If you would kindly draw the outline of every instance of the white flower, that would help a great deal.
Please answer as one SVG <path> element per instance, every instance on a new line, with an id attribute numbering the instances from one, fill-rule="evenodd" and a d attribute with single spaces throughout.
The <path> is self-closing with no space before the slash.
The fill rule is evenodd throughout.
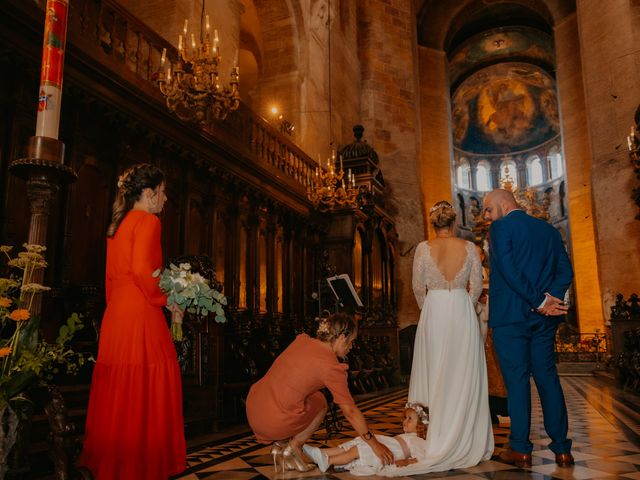
<path id="1" fill-rule="evenodd" d="M 206 279 L 203 277 L 198 273 L 193 273 L 191 276 L 191 280 L 198 283 L 207 283 Z"/>
<path id="2" fill-rule="evenodd" d="M 174 285 L 175 284 L 177 284 L 185 288 L 190 284 L 186 278 L 186 277 L 181 276 L 179 277 L 173 278 Z"/>
<path id="3" fill-rule="evenodd" d="M 191 270 L 191 265 L 188 263 L 180 263 L 179 265 L 179 269 L 182 270 L 188 271 Z"/>

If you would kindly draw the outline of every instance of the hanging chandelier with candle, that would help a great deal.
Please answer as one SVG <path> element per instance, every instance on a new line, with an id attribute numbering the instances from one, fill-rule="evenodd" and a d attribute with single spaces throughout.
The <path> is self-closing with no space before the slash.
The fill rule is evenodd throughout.
<path id="1" fill-rule="evenodd" d="M 339 168 L 340 169 L 336 170 L 335 153 L 333 153 L 331 158 L 327 159 L 326 170 L 320 166 L 316 167 L 315 174 L 310 178 L 307 196 L 317 210 L 326 211 L 340 207 L 352 207 L 357 205 L 358 188 L 355 183 L 355 177 L 349 168 L 345 179 L 345 173 L 343 167 L 342 157 L 340 157 Z"/>
<path id="2" fill-rule="evenodd" d="M 212 34 L 208 15 L 206 15 L 203 0 L 199 40 L 198 44 L 194 33 L 188 34 L 188 19 L 184 23 L 183 33 L 178 37 L 178 60 L 172 65 L 166 66 L 167 60 L 166 48 L 162 51 L 161 66 L 158 75 L 158 83 L 160 91 L 165 96 L 167 108 L 181 119 L 187 121 L 194 120 L 202 124 L 210 122 L 213 118 L 222 120 L 239 107 L 240 99 L 238 87 L 239 83 L 239 69 L 236 65 L 232 70 L 228 86 L 222 85 L 218 73 L 221 57 L 219 51 L 219 38 L 217 29 L 214 29 Z"/>
<path id="3" fill-rule="evenodd" d="M 538 193 L 536 189 L 532 187 L 524 188 L 519 188 L 515 179 L 510 174 L 509 165 L 506 163 L 503 176 L 500 182 L 500 187 L 512 193 L 518 204 L 527 214 L 543 220 L 548 221 L 550 217 L 549 206 L 547 203 L 538 201 Z"/>

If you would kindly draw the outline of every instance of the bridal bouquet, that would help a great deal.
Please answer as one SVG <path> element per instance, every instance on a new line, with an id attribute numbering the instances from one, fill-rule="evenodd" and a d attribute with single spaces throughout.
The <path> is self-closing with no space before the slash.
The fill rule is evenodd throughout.
<path id="1" fill-rule="evenodd" d="M 175 305 L 181 310 L 200 316 L 206 316 L 210 313 L 215 313 L 215 322 L 222 323 L 226 322 L 223 306 L 227 304 L 226 297 L 219 291 L 211 288 L 207 279 L 200 274 L 191 271 L 191 263 L 181 263 L 177 266 L 172 263 L 164 271 L 156 270 L 152 275 L 159 278 L 159 288 L 168 295 L 167 306 Z M 183 337 L 182 328 L 182 320 L 173 315 L 171 326 L 172 338 L 177 341 L 182 341 Z"/>

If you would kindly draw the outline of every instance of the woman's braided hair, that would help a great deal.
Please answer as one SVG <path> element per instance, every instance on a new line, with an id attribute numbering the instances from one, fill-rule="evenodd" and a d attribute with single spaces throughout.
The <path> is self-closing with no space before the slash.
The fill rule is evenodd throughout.
<path id="1" fill-rule="evenodd" d="M 116 232 L 125 215 L 130 211 L 135 203 L 140 197 L 145 188 L 149 188 L 154 189 L 164 182 L 164 172 L 153 164 L 143 163 L 134 165 L 130 167 L 122 173 L 118 179 L 116 196 L 112 208 L 112 219 L 107 231 L 107 236 L 112 237 Z"/>
<path id="2" fill-rule="evenodd" d="M 434 204 L 429 213 L 429 218 L 432 225 L 435 229 L 442 229 L 450 227 L 455 222 L 456 214 L 454 207 L 447 201 L 442 200 Z"/>
<path id="3" fill-rule="evenodd" d="M 342 313 L 336 313 L 320 320 L 316 336 L 321 341 L 329 343 L 335 340 L 341 335 L 344 335 L 348 339 L 357 329 L 357 325 L 355 319 L 350 315 Z"/>

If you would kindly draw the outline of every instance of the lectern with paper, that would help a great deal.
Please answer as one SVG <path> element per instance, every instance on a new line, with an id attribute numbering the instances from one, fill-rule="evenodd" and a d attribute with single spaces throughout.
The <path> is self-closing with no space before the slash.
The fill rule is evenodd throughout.
<path id="1" fill-rule="evenodd" d="M 358 307 L 364 307 L 347 273 L 339 275 L 327 278 L 327 281 L 336 298 L 336 312 L 340 306 L 341 307 L 349 309 L 355 309 Z"/>

